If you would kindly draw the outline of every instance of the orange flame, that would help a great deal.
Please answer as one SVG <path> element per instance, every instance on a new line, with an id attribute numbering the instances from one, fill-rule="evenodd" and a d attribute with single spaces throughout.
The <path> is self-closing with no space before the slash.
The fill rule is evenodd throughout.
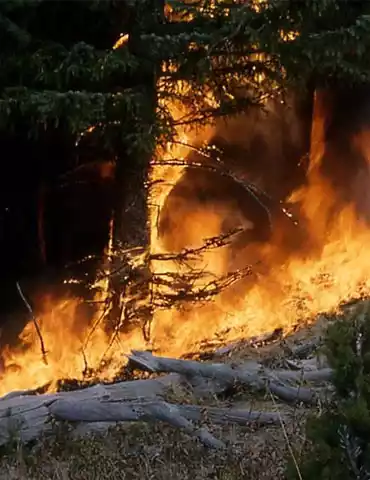
<path id="1" fill-rule="evenodd" d="M 273 266 L 269 273 L 260 277 L 244 295 L 234 291 L 219 295 L 214 304 L 201 308 L 197 307 L 187 313 L 170 311 L 157 313 L 154 331 L 154 342 L 161 347 L 163 352 L 177 355 L 197 349 L 202 341 L 213 339 L 221 333 L 224 340 L 229 341 L 269 332 L 276 328 L 283 328 L 288 331 L 299 322 L 312 320 L 317 314 L 336 310 L 341 302 L 370 294 L 370 280 L 368 274 L 370 259 L 367 246 L 370 236 L 369 227 L 358 217 L 353 204 L 343 205 L 334 223 L 329 221 L 330 210 L 339 201 L 330 183 L 320 174 L 320 167 L 324 152 L 324 126 L 325 114 L 322 110 L 321 100 L 319 96 L 315 101 L 315 111 L 312 132 L 310 170 L 308 176 L 308 185 L 293 194 L 290 200 L 301 201 L 303 214 L 308 218 L 310 237 L 306 243 L 310 248 L 305 252 L 290 257 L 282 264 L 278 264 L 279 246 L 272 244 L 260 248 L 259 254 L 265 264 Z M 185 234 L 193 247 L 203 239 L 220 233 L 220 225 L 225 213 L 218 211 L 196 211 L 191 218 L 192 231 Z M 220 252 L 208 254 L 204 261 L 208 268 L 217 275 L 226 271 L 225 248 Z M 353 139 L 356 144 L 361 146 L 363 153 L 369 162 L 370 154 L 365 132 Z M 153 248 L 164 251 L 157 234 L 153 228 Z M 184 224 L 180 218 L 178 231 L 173 232 L 180 237 L 185 235 Z M 179 174 L 177 170 L 172 178 L 176 183 Z M 369 170 L 361 176 L 369 179 Z M 198 142 L 203 137 L 194 133 Z M 209 132 L 203 133 L 205 140 Z M 160 170 L 156 176 L 161 177 Z"/>
<path id="2" fill-rule="evenodd" d="M 332 186 L 319 172 L 324 152 L 324 113 L 320 109 L 320 99 L 317 97 L 312 131 L 310 167 L 307 185 L 292 194 L 290 200 L 302 202 L 302 211 L 307 219 L 309 236 L 307 244 L 316 246 L 298 254 L 282 257 L 282 247 L 277 241 L 259 248 L 258 254 L 270 268 L 267 273 L 259 273 L 256 280 L 248 289 L 243 285 L 220 294 L 213 303 L 185 311 L 157 311 L 154 316 L 152 344 L 161 354 L 177 356 L 199 349 L 203 341 L 219 338 L 226 342 L 264 333 L 280 327 L 289 332 L 297 323 L 314 319 L 318 313 L 335 311 L 341 302 L 370 293 L 370 256 L 367 245 L 370 241 L 369 227 L 359 219 L 352 204 L 343 205 L 334 222 L 329 222 L 329 212 L 338 202 Z M 32 321 L 27 325 L 21 335 L 21 346 L 3 351 L 4 373 L 1 381 L 0 394 L 11 390 L 33 388 L 51 382 L 51 390 L 59 378 L 82 378 L 85 364 L 92 368 L 98 368 L 110 341 L 102 329 L 98 328 L 90 335 L 88 343 L 83 345 L 91 327 L 78 311 L 79 300 L 70 299 L 53 302 L 47 298 L 44 309 L 47 313 L 41 316 L 40 325 L 48 353 L 48 366 L 43 363 L 38 340 Z M 150 201 L 151 251 L 155 253 L 166 252 L 158 227 L 158 215 L 167 197 L 186 170 L 186 161 L 191 150 L 190 145 L 201 145 L 208 142 L 214 133 L 213 126 L 200 129 L 178 129 L 178 143 L 168 144 L 165 152 L 157 152 L 163 162 L 156 162 L 152 169 L 152 180 L 159 180 L 152 189 Z M 223 218 L 231 213 L 225 208 L 205 211 L 200 208 L 192 213 L 190 231 L 185 232 L 180 220 L 174 236 L 186 236 L 189 246 L 199 246 L 203 239 L 220 233 Z M 110 350 L 111 363 L 101 372 L 101 378 L 110 379 L 124 362 L 124 354 L 133 349 L 147 348 L 140 329 L 120 336 Z M 228 246 L 204 256 L 201 264 L 217 276 L 227 272 Z M 365 131 L 352 140 L 360 148 L 370 164 L 369 144 Z M 153 262 L 152 269 L 157 272 L 178 271 L 178 264 Z M 184 113 L 182 105 L 174 104 L 169 106 L 175 119 Z M 184 159 L 184 165 L 179 167 L 166 164 L 172 158 Z M 249 246 L 242 254 L 247 258 Z M 187 88 L 186 83 L 178 88 Z"/>

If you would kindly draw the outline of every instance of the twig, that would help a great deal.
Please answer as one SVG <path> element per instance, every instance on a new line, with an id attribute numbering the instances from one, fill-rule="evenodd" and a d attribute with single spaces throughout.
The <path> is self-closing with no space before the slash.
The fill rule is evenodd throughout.
<path id="1" fill-rule="evenodd" d="M 36 318 L 30 305 L 24 295 L 20 286 L 19 282 L 16 282 L 17 289 L 21 298 L 23 301 L 31 316 L 33 322 L 35 326 L 36 331 L 40 341 L 42 356 L 45 365 L 48 365 L 47 358 L 47 351 L 46 351 L 42 335 Z"/>
<path id="2" fill-rule="evenodd" d="M 179 262 L 193 258 L 200 255 L 204 252 L 209 251 L 209 250 L 226 246 L 232 241 L 232 237 L 245 231 L 244 229 L 240 228 L 236 228 L 228 232 L 214 237 L 210 237 L 203 240 L 204 244 L 199 247 L 193 248 L 186 248 L 176 253 L 161 253 L 151 254 L 149 257 L 150 261 L 175 261 Z"/>
<path id="3" fill-rule="evenodd" d="M 186 166 L 186 168 L 204 169 L 212 172 L 217 173 L 221 176 L 228 178 L 232 180 L 244 189 L 259 205 L 264 212 L 268 220 L 270 230 L 272 230 L 272 220 L 271 213 L 269 208 L 264 202 L 257 186 L 253 184 L 253 187 L 239 178 L 225 167 L 222 168 L 200 162 L 193 162 L 185 161 L 178 159 L 172 159 L 170 160 L 154 162 L 153 161 L 153 165 L 157 165 L 162 166 L 162 165 L 179 166 Z M 221 161 L 219 165 L 223 165 Z M 264 195 L 265 197 L 268 195 Z"/>
<path id="4" fill-rule="evenodd" d="M 89 370 L 89 368 L 88 363 L 84 347 L 82 347 L 81 350 L 82 355 L 84 363 L 83 375 L 86 376 Z"/>

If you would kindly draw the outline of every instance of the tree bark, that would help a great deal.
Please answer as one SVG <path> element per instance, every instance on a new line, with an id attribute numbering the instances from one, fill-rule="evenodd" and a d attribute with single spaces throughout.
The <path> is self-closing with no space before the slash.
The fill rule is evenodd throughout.
<path id="1" fill-rule="evenodd" d="M 156 120 L 157 98 L 157 77 L 161 66 L 145 60 L 148 47 L 147 43 L 143 41 L 141 35 L 163 21 L 164 15 L 164 0 L 143 0 L 135 3 L 131 15 L 131 28 L 127 45 L 129 51 L 144 65 L 134 81 L 136 85 L 141 85 L 145 100 L 139 110 L 138 118 L 133 119 L 133 136 L 143 133 L 149 144 L 144 141 L 138 140 L 134 149 L 127 145 L 120 149 L 121 153 L 117 159 L 115 173 L 115 199 L 113 225 L 113 251 L 118 252 L 123 248 L 130 248 L 140 246 L 148 247 L 150 242 L 148 207 L 148 194 L 147 187 L 151 161 L 154 153 L 154 140 L 151 133 Z M 134 306 L 129 313 L 124 306 L 122 284 L 118 276 L 111 280 L 110 288 L 113 293 L 109 324 L 110 329 L 128 329 L 135 323 L 139 322 L 145 324 L 150 321 L 151 313 L 149 305 L 149 286 L 139 280 L 136 291 L 124 292 L 126 297 L 134 297 Z M 149 265 L 145 264 L 142 270 L 149 270 Z M 116 270 L 119 265 L 114 265 L 112 270 Z M 121 261 L 118 253 L 117 264 Z"/>

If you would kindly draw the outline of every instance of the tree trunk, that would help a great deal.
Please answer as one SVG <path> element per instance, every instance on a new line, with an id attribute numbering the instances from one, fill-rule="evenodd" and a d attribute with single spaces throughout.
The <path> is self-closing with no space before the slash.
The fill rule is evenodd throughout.
<path id="1" fill-rule="evenodd" d="M 128 45 L 131 54 L 142 60 L 143 68 L 133 81 L 136 86 L 141 84 L 143 94 L 145 100 L 141 106 L 138 118 L 133 119 L 133 135 L 144 134 L 144 139 L 137 142 L 134 149 L 131 145 L 126 145 L 122 148 L 116 162 L 115 179 L 115 201 L 113 219 L 113 249 L 118 265 L 114 265 L 113 270 L 122 267 L 122 259 L 118 253 L 124 249 L 141 246 L 145 248 L 149 246 L 150 240 L 148 209 L 148 193 L 147 188 L 149 169 L 155 146 L 151 132 L 156 119 L 157 99 L 157 74 L 162 66 L 146 60 L 148 45 L 142 40 L 141 36 L 145 31 L 150 30 L 157 24 L 163 21 L 164 9 L 164 0 L 142 0 L 135 3 L 132 14 Z M 148 303 L 145 299 L 149 299 L 149 285 L 140 279 L 136 284 L 136 291 L 125 291 L 121 279 L 117 276 L 112 278 L 110 288 L 113 293 L 112 302 L 109 318 L 109 328 L 118 329 L 130 326 L 136 317 L 146 323 L 151 315 Z M 125 297 L 135 297 L 128 314 L 124 305 Z M 143 271 L 148 271 L 150 265 L 143 265 Z"/>
<path id="2" fill-rule="evenodd" d="M 46 191 L 46 187 L 43 181 L 39 187 L 38 194 L 38 218 L 37 222 L 38 226 L 38 239 L 40 256 L 43 266 L 46 266 L 47 262 L 46 246 L 45 237 L 45 207 Z"/>

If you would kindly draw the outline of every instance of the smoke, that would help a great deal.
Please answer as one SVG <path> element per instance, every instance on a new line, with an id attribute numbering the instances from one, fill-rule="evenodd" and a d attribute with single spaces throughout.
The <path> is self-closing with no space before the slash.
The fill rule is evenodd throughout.
<path id="1" fill-rule="evenodd" d="M 218 121 L 214 141 L 225 149 L 226 160 L 235 173 L 257 184 L 275 198 L 280 199 L 286 197 L 289 191 L 297 187 L 304 177 L 304 172 L 300 160 L 308 152 L 309 142 L 311 113 L 309 109 L 291 95 L 289 102 L 283 103 L 278 100 L 269 102 L 264 110 L 258 107 L 252 109 L 247 113 L 227 121 Z"/>
<path id="2" fill-rule="evenodd" d="M 323 90 L 316 92 L 315 102 L 316 121 L 321 123 L 320 127 L 312 130 L 311 153 L 311 169 L 310 173 L 311 183 L 320 178 L 327 183 L 327 188 L 333 191 L 335 198 L 335 204 L 332 210 L 332 217 L 345 205 L 353 205 L 360 218 L 370 220 L 369 187 L 369 164 L 370 100 L 370 87 L 365 87 L 353 89 Z"/>
<path id="3" fill-rule="evenodd" d="M 251 278 L 244 279 L 222 294 L 217 304 L 234 308 L 246 298 L 246 293 L 252 290 L 263 276 L 263 292 L 270 291 L 277 298 L 284 298 L 284 286 L 274 273 L 285 264 L 292 266 L 295 261 L 304 262 L 306 258 L 318 260 L 325 250 L 330 235 L 338 236 L 338 226 L 342 218 L 346 227 L 354 217 L 370 220 L 370 124 L 370 113 L 363 98 L 370 98 L 369 92 L 354 93 L 326 91 L 316 92 L 313 105 L 292 95 L 287 103 L 277 101 L 269 103 L 264 111 L 259 108 L 227 121 L 219 120 L 209 144 L 215 144 L 223 153 L 220 159 L 239 179 L 256 184 L 271 197 L 272 226 L 268 222 L 265 212 L 248 191 L 232 179 L 206 170 L 188 168 L 169 194 L 161 210 L 159 232 L 166 251 L 178 251 L 184 248 L 199 246 L 205 238 L 222 234 L 241 226 L 245 231 L 219 254 L 203 258 L 200 265 L 218 276 L 252 264 L 254 274 Z M 298 225 L 282 212 L 280 201 L 286 201 L 296 213 Z M 189 160 L 199 162 L 205 161 L 196 153 L 191 153 Z M 217 306 L 206 307 L 211 313 Z"/>
<path id="4" fill-rule="evenodd" d="M 306 108 L 292 96 L 289 102 L 284 104 L 279 101 L 269 103 L 264 111 L 259 108 L 252 109 L 247 113 L 226 121 L 220 119 L 216 124 L 214 134 L 209 143 L 214 145 L 222 151 L 221 160 L 228 170 L 244 182 L 250 182 L 257 185 L 271 197 L 268 207 L 278 213 L 272 218 L 274 239 L 292 246 L 297 233 L 291 220 L 282 213 L 279 201 L 284 200 L 297 188 L 302 185 L 305 179 L 305 165 L 302 160 L 308 151 L 310 132 L 310 110 Z M 205 238 L 216 236 L 241 227 L 245 232 L 238 236 L 228 249 L 225 259 L 223 274 L 249 263 L 259 263 L 262 252 L 261 246 L 271 240 L 271 219 L 263 206 L 240 184 L 230 177 L 199 168 L 187 168 L 167 197 L 160 214 L 159 231 L 163 245 L 167 251 L 178 251 L 185 248 L 199 246 Z M 189 162 L 206 162 L 198 152 L 192 152 L 188 158 Z M 286 242 L 279 236 L 282 231 L 290 233 Z"/>

